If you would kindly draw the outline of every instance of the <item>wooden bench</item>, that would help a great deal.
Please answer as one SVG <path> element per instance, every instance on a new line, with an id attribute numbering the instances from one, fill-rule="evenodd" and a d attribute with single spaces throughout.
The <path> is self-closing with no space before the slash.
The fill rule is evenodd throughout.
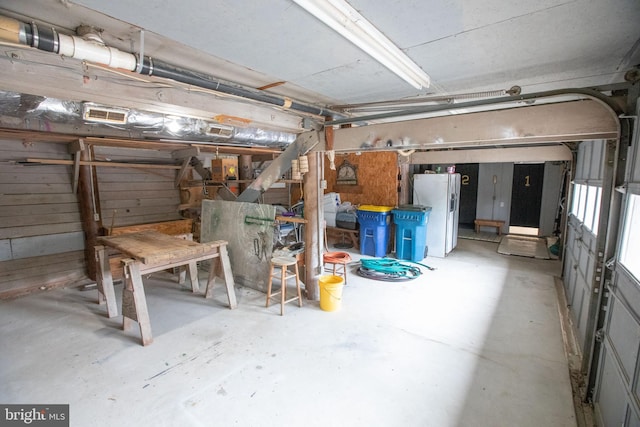
<path id="1" fill-rule="evenodd" d="M 501 220 L 479 219 L 475 219 L 474 221 L 475 227 L 475 231 L 477 234 L 482 226 L 495 227 L 496 231 L 499 236 L 501 235 L 501 231 L 505 221 Z"/>
<path id="2" fill-rule="evenodd" d="M 333 227 L 327 226 L 326 229 L 327 234 L 345 236 L 353 245 L 354 249 L 359 249 L 359 229 L 349 229 L 337 227 Z"/>

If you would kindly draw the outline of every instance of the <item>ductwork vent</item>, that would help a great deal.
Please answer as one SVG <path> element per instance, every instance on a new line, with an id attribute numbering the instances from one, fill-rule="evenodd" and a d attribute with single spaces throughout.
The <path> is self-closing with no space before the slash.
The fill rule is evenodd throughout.
<path id="1" fill-rule="evenodd" d="M 21 129 L 31 129 L 35 120 L 40 120 L 53 132 L 69 132 L 67 126 L 73 127 L 76 134 L 94 136 L 104 129 L 107 135 L 112 136 L 114 131 L 123 131 L 122 136 L 127 138 L 162 139 L 209 143 L 224 141 L 231 144 L 263 146 L 285 148 L 296 140 L 297 134 L 249 127 L 234 127 L 217 122 L 189 117 L 183 117 L 117 106 L 106 106 L 98 103 L 69 101 L 4 91 L 0 91 L 0 121 L 3 126 Z M 18 118 L 18 121 L 6 120 L 9 118 Z"/>
<path id="2" fill-rule="evenodd" d="M 216 136 L 222 138 L 230 138 L 233 134 L 233 128 L 221 125 L 209 124 L 205 133 L 208 135 Z"/>
<path id="3" fill-rule="evenodd" d="M 100 106 L 92 104 L 85 103 L 83 107 L 83 116 L 84 120 L 94 122 L 114 124 L 126 124 L 127 122 L 128 111 Z"/>

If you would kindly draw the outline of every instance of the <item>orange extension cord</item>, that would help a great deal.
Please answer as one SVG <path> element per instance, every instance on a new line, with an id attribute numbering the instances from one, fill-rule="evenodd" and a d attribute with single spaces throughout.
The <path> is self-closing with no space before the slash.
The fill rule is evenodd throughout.
<path id="1" fill-rule="evenodd" d="M 330 263 L 341 264 L 346 264 L 352 260 L 349 254 L 345 252 L 326 252 L 323 256 L 324 262 Z"/>
<path id="2" fill-rule="evenodd" d="M 347 264 L 352 260 L 350 255 L 345 252 L 327 252 L 323 254 L 323 262 L 326 264 L 333 264 L 333 273 L 338 274 L 336 270 L 337 265 L 342 265 L 343 269 L 342 276 L 344 276 L 344 284 L 347 285 Z"/>

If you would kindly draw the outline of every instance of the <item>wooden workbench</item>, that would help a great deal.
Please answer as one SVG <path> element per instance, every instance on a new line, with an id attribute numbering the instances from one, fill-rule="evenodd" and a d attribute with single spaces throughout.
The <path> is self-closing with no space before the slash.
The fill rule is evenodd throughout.
<path id="1" fill-rule="evenodd" d="M 142 279 L 142 275 L 187 265 L 193 292 L 198 292 L 197 261 L 211 260 L 205 298 L 211 298 L 213 282 L 217 271 L 215 259 L 219 260 L 229 300 L 229 307 L 233 310 L 237 305 L 233 277 L 227 251 L 227 242 L 222 240 L 206 243 L 199 243 L 164 234 L 154 231 L 141 232 L 98 238 L 100 246 L 96 246 L 96 255 L 98 263 L 98 280 L 99 302 L 106 302 L 108 317 L 117 316 L 117 309 L 112 277 L 106 247 L 112 248 L 129 257 L 122 261 L 123 274 L 125 279 L 122 301 L 123 329 L 128 329 L 134 321 L 138 322 L 143 346 L 152 343 L 151 328 Z"/>

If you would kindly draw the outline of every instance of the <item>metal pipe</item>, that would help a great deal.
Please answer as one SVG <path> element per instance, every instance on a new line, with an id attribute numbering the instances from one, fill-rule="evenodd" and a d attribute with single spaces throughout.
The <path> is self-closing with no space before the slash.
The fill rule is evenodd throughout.
<path id="1" fill-rule="evenodd" d="M 232 85 L 222 82 L 204 74 L 184 69 L 158 60 L 154 60 L 151 68 L 143 65 L 141 74 L 146 74 L 166 78 L 192 85 L 205 88 L 224 93 L 278 106 L 286 110 L 290 109 L 293 110 L 315 115 L 326 116 L 332 114 L 329 111 L 318 107 L 301 104 L 288 98 L 283 98 L 271 95 L 258 91 Z"/>
<path id="2" fill-rule="evenodd" d="M 453 104 L 421 106 L 398 111 L 368 115 L 351 118 L 332 120 L 325 122 L 325 126 L 338 125 L 392 118 L 412 116 L 426 113 L 469 108 L 481 106 L 493 105 L 523 101 L 533 100 L 546 97 L 566 95 L 581 95 L 598 99 L 607 105 L 618 114 L 621 113 L 619 106 L 608 97 L 593 89 L 579 88 L 574 89 L 561 89 L 528 94 L 513 95 L 504 97 L 479 100 Z"/>
<path id="3" fill-rule="evenodd" d="M 115 68 L 120 68 L 146 75 L 162 77 L 227 94 L 255 101 L 277 106 L 285 110 L 292 110 L 318 116 L 343 116 L 335 112 L 315 106 L 299 103 L 288 98 L 266 94 L 258 90 L 237 86 L 218 80 L 211 76 L 201 73 L 185 69 L 148 57 L 127 53 L 92 40 L 86 40 L 80 37 L 60 34 L 53 28 L 41 27 L 34 23 L 26 23 L 10 18 L 0 16 L 0 40 L 27 45 L 38 49 L 92 62 L 103 64 Z"/>
<path id="4" fill-rule="evenodd" d="M 511 95 L 520 93 L 520 87 L 514 86 L 508 90 L 503 89 L 478 92 L 431 96 L 412 98 L 369 102 L 356 104 L 334 105 L 331 108 L 343 111 L 370 111 L 375 109 L 382 110 L 386 107 L 396 109 L 406 108 L 412 105 L 431 103 L 431 105 L 435 103 L 444 103 L 451 104 L 457 100 L 466 99 L 475 99 L 502 96 L 507 94 Z"/>

